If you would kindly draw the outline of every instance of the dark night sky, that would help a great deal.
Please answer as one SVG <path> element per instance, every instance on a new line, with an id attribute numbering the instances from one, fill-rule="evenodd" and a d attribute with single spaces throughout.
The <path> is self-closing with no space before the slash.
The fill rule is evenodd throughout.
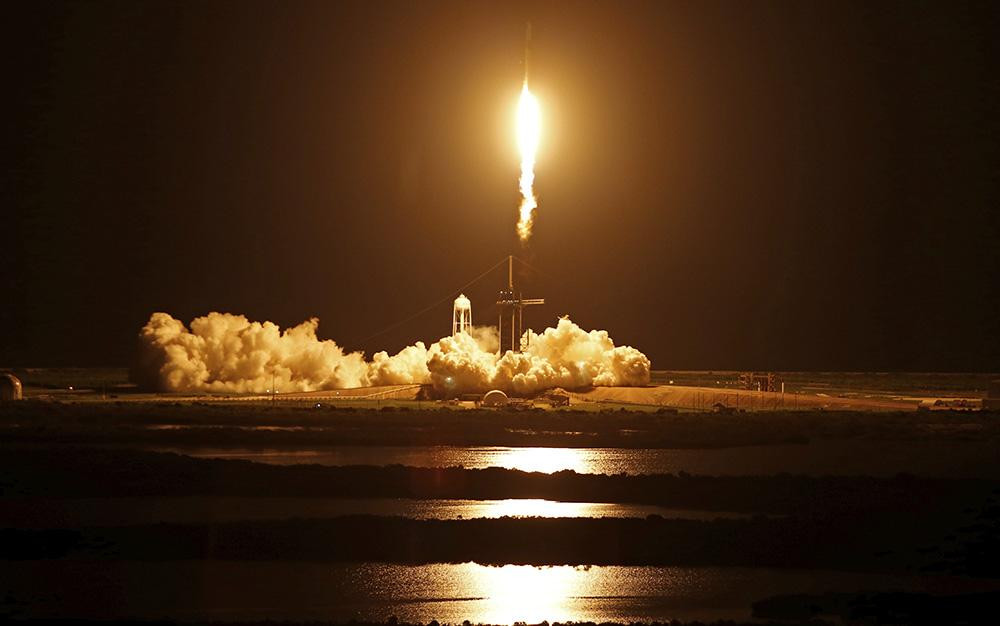
<path id="1" fill-rule="evenodd" d="M 999 370 L 1000 361 L 1000 105 L 996 39 L 1000 24 L 989 3 L 841 2 L 468 3 L 140 2 L 5 4 L 3 22 L 5 163 L 2 172 L 0 365 L 127 364 L 138 329 L 155 309 L 185 320 L 218 309 L 289 325 L 318 315 L 321 336 L 369 353 L 447 334 L 451 326 L 449 304 L 372 340 L 366 337 L 434 302 L 513 250 L 545 273 L 526 277 L 525 290 L 550 302 L 529 316 L 536 328 L 567 312 L 585 328 L 601 328 L 648 353 L 656 368 Z M 522 72 L 524 23 L 533 22 L 532 87 L 542 103 L 545 133 L 536 172 L 540 207 L 532 249 L 521 253 L 513 232 L 518 164 L 512 120 Z M 471 292 L 476 321 L 491 321 L 499 275 Z"/>

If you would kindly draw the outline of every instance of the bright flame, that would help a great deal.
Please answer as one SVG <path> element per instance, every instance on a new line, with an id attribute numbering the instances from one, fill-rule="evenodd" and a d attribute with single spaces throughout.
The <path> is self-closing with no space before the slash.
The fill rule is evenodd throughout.
<path id="1" fill-rule="evenodd" d="M 521 156 L 521 170 L 519 186 L 522 197 L 517 227 L 517 231 L 522 243 L 526 243 L 531 234 L 534 210 L 538 204 L 533 191 L 534 169 L 541 131 L 541 113 L 537 98 L 531 93 L 525 80 L 518 105 L 517 118 L 517 130 L 518 144 Z"/>

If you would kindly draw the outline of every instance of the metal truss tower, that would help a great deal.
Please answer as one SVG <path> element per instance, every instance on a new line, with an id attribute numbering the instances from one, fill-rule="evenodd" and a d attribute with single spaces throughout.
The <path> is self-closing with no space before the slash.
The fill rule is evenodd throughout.
<path id="1" fill-rule="evenodd" d="M 498 330 L 499 334 L 499 352 L 501 356 L 508 350 L 515 352 L 520 352 L 527 348 L 531 335 L 523 336 L 523 307 L 528 306 L 545 304 L 544 299 L 540 298 L 525 299 L 520 292 L 515 291 L 513 279 L 513 258 L 511 254 L 508 258 L 508 288 L 500 290 L 497 303 L 499 314 Z"/>

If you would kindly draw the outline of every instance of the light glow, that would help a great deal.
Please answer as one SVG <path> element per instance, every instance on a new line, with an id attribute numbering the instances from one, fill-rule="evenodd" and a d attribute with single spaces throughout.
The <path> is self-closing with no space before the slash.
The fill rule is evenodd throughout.
<path id="1" fill-rule="evenodd" d="M 572 502 L 562 502 L 540 499 L 506 499 L 497 501 L 473 501 L 464 512 L 464 516 L 469 518 L 490 517 L 494 518 L 505 517 L 544 517 L 548 518 L 601 517 L 600 513 L 602 508 L 610 508 L 607 504 Z"/>
<path id="2" fill-rule="evenodd" d="M 494 624 L 539 623 L 543 620 L 560 621 L 572 621 L 578 617 L 573 610 L 574 601 L 584 586 L 588 575 L 587 570 L 567 566 L 537 567 L 522 565 L 505 565 L 501 567 L 474 566 L 469 573 L 478 593 L 483 596 L 483 605 L 476 618 L 477 622 Z"/>
<path id="3" fill-rule="evenodd" d="M 537 202 L 533 189 L 535 175 L 534 170 L 541 132 L 541 114 L 538 100 L 529 90 L 527 80 L 525 80 L 520 97 L 517 112 L 517 137 L 521 160 L 521 172 L 519 180 L 519 188 L 522 196 L 517 227 L 518 236 L 523 244 L 527 243 L 532 231 L 534 212 Z"/>
<path id="4" fill-rule="evenodd" d="M 571 448 L 554 448 L 534 447 L 532 448 L 514 448 L 501 451 L 492 461 L 491 465 L 528 472 L 552 473 L 564 470 L 570 470 L 580 473 L 594 473 L 596 469 L 586 450 Z"/>

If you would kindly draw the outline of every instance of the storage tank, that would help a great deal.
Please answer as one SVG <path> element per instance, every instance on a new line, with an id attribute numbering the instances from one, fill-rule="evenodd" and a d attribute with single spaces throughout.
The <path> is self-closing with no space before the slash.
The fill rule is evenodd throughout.
<path id="1" fill-rule="evenodd" d="M 22 400 L 23 396 L 23 390 L 21 381 L 17 377 L 12 374 L 0 374 L 0 401 Z"/>
<path id="2" fill-rule="evenodd" d="M 452 336 L 456 336 L 460 333 L 469 333 L 472 326 L 471 301 L 462 293 L 454 300 Z"/>

